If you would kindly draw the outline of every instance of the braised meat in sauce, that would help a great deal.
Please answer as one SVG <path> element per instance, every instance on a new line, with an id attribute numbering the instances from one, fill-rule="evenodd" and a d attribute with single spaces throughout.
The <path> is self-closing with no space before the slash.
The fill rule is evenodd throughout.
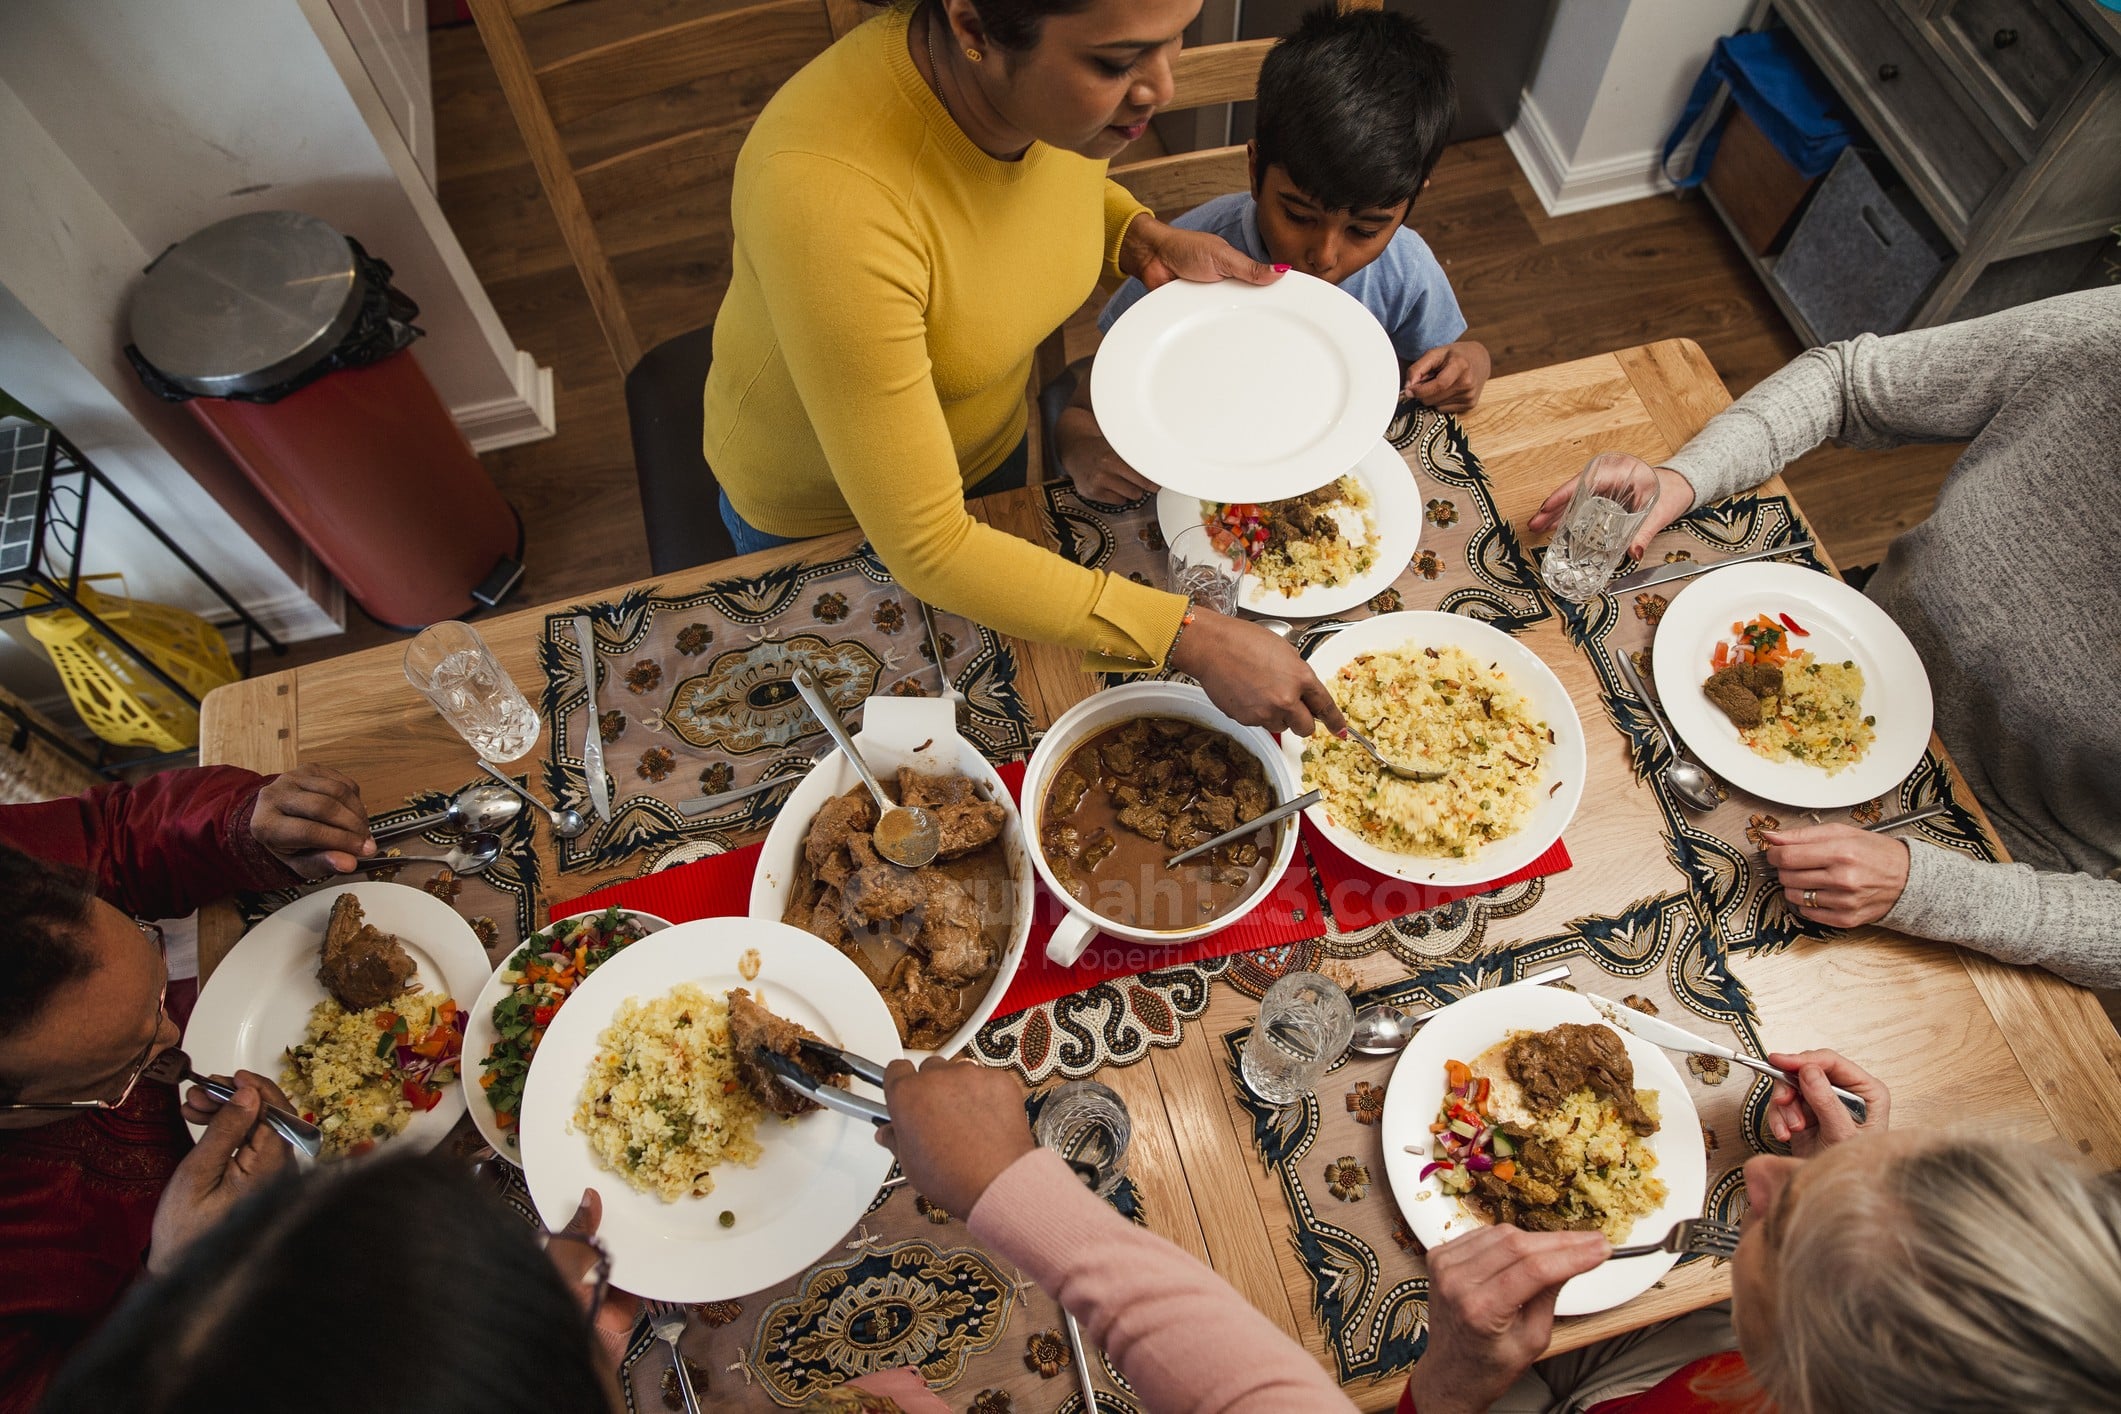
<path id="1" fill-rule="evenodd" d="M 783 1083 L 755 1054 L 761 1049 L 785 1056 L 820 1084 L 838 1084 L 844 1073 L 801 1045 L 802 1041 L 822 1039 L 797 1023 L 772 1012 L 744 988 L 734 988 L 727 995 L 729 1035 L 738 1077 L 746 1089 L 769 1111 L 790 1118 L 822 1107 Z"/>
<path id="2" fill-rule="evenodd" d="M 1506 1068 L 1534 1109 L 1552 1109 L 1573 1092 L 1586 1089 L 1613 1105 L 1622 1123 L 1641 1136 L 1657 1133 L 1659 1122 L 1646 1114 L 1637 1099 L 1632 1064 L 1616 1032 L 1603 1025 L 1564 1023 L 1543 1032 L 1522 1034 L 1511 1041 L 1505 1056 Z"/>
<path id="3" fill-rule="evenodd" d="M 915 870 L 882 859 L 872 840 L 879 813 L 865 787 L 828 799 L 811 822 L 792 882 L 782 920 L 820 937 L 850 957 L 879 990 L 907 1047 L 932 1050 L 963 1025 L 990 990 L 1011 933 L 1021 881 L 1014 875 L 1002 836 L 1009 815 L 1002 805 L 981 795 L 977 782 L 959 773 L 937 776 L 904 769 L 885 789 L 898 803 L 922 805 L 938 816 L 943 840 L 936 861 Z"/>
<path id="4" fill-rule="evenodd" d="M 1275 804 L 1262 762 L 1242 745 L 1223 733 L 1185 719 L 1147 716 L 1108 728 L 1079 745 L 1053 777 L 1042 805 L 1039 847 L 1067 891 L 1101 917 L 1126 926 L 1163 931 L 1195 927 L 1229 912 L 1263 879 L 1274 852 L 1273 826 L 1172 868 L 1164 863 L 1172 855 L 1258 817 Z"/>
<path id="5" fill-rule="evenodd" d="M 1746 662 L 1732 664 L 1714 672 L 1703 684 L 1704 693 L 1737 727 L 1759 727 L 1784 691 L 1783 669 L 1770 664 Z"/>
<path id="6" fill-rule="evenodd" d="M 322 944 L 318 976 L 328 992 L 347 1011 L 356 1012 L 384 1004 L 415 988 L 416 965 L 396 938 L 365 922 L 360 902 L 352 892 L 341 893 L 333 902 Z"/>

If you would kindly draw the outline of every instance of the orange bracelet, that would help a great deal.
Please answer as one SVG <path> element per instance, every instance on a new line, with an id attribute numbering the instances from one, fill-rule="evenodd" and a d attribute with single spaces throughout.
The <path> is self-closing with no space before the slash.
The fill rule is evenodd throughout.
<path id="1" fill-rule="evenodd" d="M 1167 671 L 1171 668 L 1177 646 L 1186 629 L 1196 621 L 1197 613 L 1189 599 L 1187 608 L 1167 650 L 1164 666 Z"/>

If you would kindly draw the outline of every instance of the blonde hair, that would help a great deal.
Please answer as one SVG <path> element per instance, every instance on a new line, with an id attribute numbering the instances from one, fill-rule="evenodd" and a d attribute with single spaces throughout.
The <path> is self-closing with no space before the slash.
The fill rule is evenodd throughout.
<path id="1" fill-rule="evenodd" d="M 1818 1159 L 1773 1251 L 1772 1350 L 1746 1353 L 1752 1377 L 1785 1414 L 1865 1414 L 1879 1410 L 1945 1414 L 2110 1407 L 2121 1393 L 2121 1184 L 2051 1152 L 1985 1138 L 1897 1136 L 1843 1145 Z"/>

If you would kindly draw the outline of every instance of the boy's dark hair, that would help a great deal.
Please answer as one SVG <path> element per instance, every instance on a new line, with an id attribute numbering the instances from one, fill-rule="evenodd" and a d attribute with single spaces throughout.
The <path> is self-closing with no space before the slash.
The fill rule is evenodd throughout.
<path id="1" fill-rule="evenodd" d="M 1440 156 L 1457 109 L 1450 55 L 1411 18 L 1376 9 L 1336 13 L 1330 4 L 1306 13 L 1296 30 L 1271 49 L 1264 62 L 1257 89 L 1256 138 L 1259 169 L 1280 164 L 1296 187 L 1330 211 L 1392 206 L 1414 198 Z"/>
<path id="2" fill-rule="evenodd" d="M 60 1373 L 41 1409 L 48 1414 L 124 1409 L 134 1414 L 208 1414 L 212 1411 L 301 1408 L 311 1414 L 519 1414 L 605 1414 L 609 1407 L 587 1317 L 529 1229 L 461 1168 L 439 1154 L 388 1157 L 286 1176 L 239 1206 L 183 1253 L 168 1274 L 140 1284 Z"/>
<path id="3" fill-rule="evenodd" d="M 0 845 L 0 905 L 8 917 L 8 938 L 0 944 L 0 1038 L 28 1025 L 63 985 L 90 973 L 92 958 L 79 939 L 87 925 L 94 896 L 94 880 L 82 871 L 40 860 L 5 845 Z M 19 1094 L 20 1078 L 0 1072 L 0 1103 L 12 1102 Z"/>

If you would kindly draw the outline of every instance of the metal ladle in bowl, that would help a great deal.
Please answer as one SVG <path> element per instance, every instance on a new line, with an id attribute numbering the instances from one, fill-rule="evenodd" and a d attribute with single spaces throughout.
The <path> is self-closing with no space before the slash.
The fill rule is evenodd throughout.
<path id="1" fill-rule="evenodd" d="M 1662 774 L 1664 781 L 1682 804 L 1699 813 L 1709 813 L 1723 802 L 1715 781 L 1706 769 L 1682 755 L 1676 739 L 1634 665 L 1630 654 L 1623 652 L 1618 660 L 1633 689 L 1640 699 L 1672 758 Z"/>
<path id="2" fill-rule="evenodd" d="M 932 812 L 921 807 L 897 804 L 890 799 L 855 748 L 836 711 L 808 670 L 798 666 L 790 678 L 810 709 L 858 773 L 875 800 L 880 814 L 872 836 L 873 847 L 883 859 L 906 868 L 918 868 L 933 862 L 940 848 L 940 823 Z"/>

